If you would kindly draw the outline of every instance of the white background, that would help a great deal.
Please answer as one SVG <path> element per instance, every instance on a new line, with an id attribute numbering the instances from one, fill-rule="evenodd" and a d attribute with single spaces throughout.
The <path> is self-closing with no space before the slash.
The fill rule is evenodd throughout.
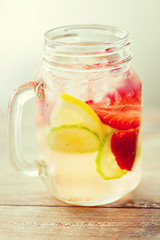
<path id="1" fill-rule="evenodd" d="M 43 33 L 52 28 L 65 25 L 91 23 L 113 25 L 125 28 L 129 31 L 132 42 L 132 48 L 133 58 L 132 65 L 140 76 L 143 83 L 143 101 L 145 107 L 156 106 L 160 106 L 160 0 L 0 0 L 0 31 L 1 35 L 0 40 L 0 60 L 1 64 L 0 73 L 0 112 L 6 113 L 9 96 L 16 85 L 25 82 L 32 80 L 35 72 L 41 63 L 41 59 L 43 40 Z"/>

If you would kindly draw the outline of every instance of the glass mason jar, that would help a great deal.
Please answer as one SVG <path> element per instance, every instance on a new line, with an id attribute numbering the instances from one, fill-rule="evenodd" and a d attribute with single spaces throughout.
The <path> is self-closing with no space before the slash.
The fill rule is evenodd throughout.
<path id="1" fill-rule="evenodd" d="M 58 28 L 49 31 L 44 35 L 45 41 L 43 59 L 43 64 L 34 81 L 22 85 L 15 90 L 10 100 L 8 118 L 9 150 L 11 161 L 19 171 L 29 176 L 41 176 L 46 183 L 51 193 L 59 199 L 65 202 L 73 204 L 89 206 L 109 203 L 117 200 L 127 193 L 134 189 L 139 183 L 141 175 L 141 142 L 140 138 L 141 116 L 141 81 L 130 65 L 131 58 L 130 45 L 128 34 L 125 30 L 109 26 L 97 25 L 77 25 Z M 30 164 L 23 160 L 23 155 L 21 147 L 21 121 L 23 104 L 31 98 L 34 98 L 36 117 L 37 144 L 39 151 L 39 159 Z"/>

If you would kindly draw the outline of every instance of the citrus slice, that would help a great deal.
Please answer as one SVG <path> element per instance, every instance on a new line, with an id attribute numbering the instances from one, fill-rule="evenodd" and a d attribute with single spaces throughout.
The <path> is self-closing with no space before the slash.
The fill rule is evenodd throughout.
<path id="1" fill-rule="evenodd" d="M 103 131 L 105 135 L 105 136 L 114 132 L 118 130 L 116 129 L 115 129 L 106 124 L 105 124 L 101 122 L 101 124 Z"/>
<path id="2" fill-rule="evenodd" d="M 116 161 L 115 157 L 111 151 L 110 143 L 111 141 L 112 134 L 108 134 L 103 140 L 100 146 L 96 159 L 97 172 L 99 172 L 103 178 L 107 180 L 112 179 L 119 178 L 128 172 L 126 171 L 128 170 L 122 170 L 118 165 Z"/>
<path id="3" fill-rule="evenodd" d="M 82 152 L 80 153 L 87 152 L 91 152 L 95 151 L 99 148 L 100 142 L 100 140 L 98 136 L 95 132 L 84 126 L 76 125 L 60 125 L 62 126 L 54 127 L 52 128 L 48 137 L 48 143 L 51 149 L 54 150 L 66 152 Z"/>
<path id="4" fill-rule="evenodd" d="M 86 126 L 97 134 L 102 141 L 103 137 L 103 132 L 100 119 L 99 118 L 92 108 L 82 101 L 67 94 L 63 93 L 62 93 L 59 98 L 51 115 L 50 124 L 51 122 L 51 127 L 54 127 L 64 125 L 69 125 L 73 124 L 75 125 Z"/>

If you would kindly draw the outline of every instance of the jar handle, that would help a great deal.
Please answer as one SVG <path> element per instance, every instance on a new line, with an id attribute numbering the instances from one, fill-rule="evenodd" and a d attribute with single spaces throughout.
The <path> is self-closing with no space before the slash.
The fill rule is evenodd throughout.
<path id="1" fill-rule="evenodd" d="M 24 104 L 29 100 L 35 98 L 38 94 L 38 90 L 41 85 L 41 83 L 35 82 L 28 82 L 30 83 L 23 84 L 16 88 L 11 97 L 9 102 L 8 113 L 8 144 L 9 158 L 12 164 L 17 170 L 26 175 L 32 177 L 38 176 L 42 173 L 41 164 L 35 161 L 32 163 L 28 163 L 24 160 L 22 152 L 21 141 L 21 127 L 23 108 Z"/>

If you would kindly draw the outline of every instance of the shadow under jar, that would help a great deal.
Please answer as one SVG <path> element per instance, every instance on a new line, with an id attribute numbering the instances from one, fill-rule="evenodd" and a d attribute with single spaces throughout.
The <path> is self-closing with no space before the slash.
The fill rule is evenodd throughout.
<path id="1" fill-rule="evenodd" d="M 141 146 L 140 132 L 141 122 L 141 81 L 130 65 L 131 58 L 130 45 L 128 34 L 125 30 L 109 26 L 97 25 L 77 25 L 58 28 L 49 31 L 44 35 L 45 41 L 43 59 L 43 65 L 35 78 L 35 82 L 30 82 L 19 87 L 14 93 L 10 101 L 9 114 L 9 150 L 11 160 L 21 172 L 30 176 L 36 176 L 41 175 L 53 195 L 65 202 L 78 205 L 92 206 L 110 203 L 117 200 L 127 193 L 134 189 L 139 183 L 141 175 L 141 156 L 140 152 Z M 22 104 L 30 98 L 35 98 L 36 121 L 37 143 L 41 160 L 30 165 L 24 162 L 20 147 L 20 140 L 17 139 L 20 133 L 16 120 L 21 121 L 21 113 L 17 111 L 15 106 Z M 13 121 L 14 114 L 16 117 Z"/>

